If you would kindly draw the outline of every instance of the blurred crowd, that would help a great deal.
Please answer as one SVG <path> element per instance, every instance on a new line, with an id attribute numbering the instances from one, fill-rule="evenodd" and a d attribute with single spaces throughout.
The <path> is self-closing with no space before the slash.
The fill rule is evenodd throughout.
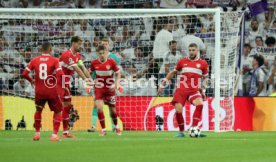
<path id="1" fill-rule="evenodd" d="M 40 54 L 40 45 L 45 41 L 50 41 L 54 46 L 54 50 L 53 54 L 57 57 L 69 47 L 70 40 L 71 36 L 77 35 L 82 37 L 84 41 L 83 47 L 81 53 L 84 63 L 88 66 L 102 37 L 109 37 L 110 51 L 117 54 L 120 59 L 120 64 L 123 76 L 130 81 L 125 86 L 123 95 L 144 96 L 156 96 L 156 88 L 152 87 L 151 84 L 157 85 L 160 78 L 164 78 L 169 71 L 173 69 L 177 61 L 182 58 L 187 56 L 187 46 L 191 43 L 196 43 L 200 50 L 201 57 L 207 61 L 210 65 L 213 65 L 214 53 L 214 18 L 212 14 L 203 14 L 201 15 L 192 15 L 165 17 L 115 18 L 117 19 L 70 19 L 70 16 L 67 20 L 57 19 L 0 19 L 0 89 L 2 93 L 11 93 L 17 95 L 34 95 L 33 89 L 27 81 L 21 78 L 20 74 L 31 59 Z M 264 12 L 252 17 L 247 17 L 245 22 L 244 47 L 240 57 L 238 50 L 238 44 L 236 45 L 237 49 L 237 64 L 240 68 L 242 77 L 238 78 L 243 82 L 241 95 L 246 96 L 266 96 L 272 93 L 276 78 L 275 74 L 276 72 L 276 21 L 275 17 L 274 4 L 270 3 L 268 9 Z M 250 12 L 244 7 L 249 3 L 254 3 L 258 0 L 229 0 L 219 1 L 214 0 L 210 1 L 206 0 L 206 4 L 193 3 L 193 1 L 187 0 L 180 1 L 154 0 L 126 0 L 124 1 L 106 0 L 0 0 L 0 7 L 13 8 L 134 8 L 192 8 L 196 7 L 201 8 L 204 6 L 210 7 L 221 6 L 225 10 L 244 10 Z M 86 95 L 85 89 L 77 77 L 72 88 L 75 95 Z M 174 78 L 171 85 L 165 89 L 163 96 L 171 96 L 175 87 L 173 86 L 178 78 Z M 231 60 L 228 55 L 221 54 L 222 61 L 220 62 L 226 66 L 230 64 Z M 215 69 L 210 67 L 210 75 Z M 152 77 L 157 78 L 157 80 L 151 81 Z M 227 47 L 227 41 L 222 44 Z M 211 89 L 207 92 L 212 93 Z"/>

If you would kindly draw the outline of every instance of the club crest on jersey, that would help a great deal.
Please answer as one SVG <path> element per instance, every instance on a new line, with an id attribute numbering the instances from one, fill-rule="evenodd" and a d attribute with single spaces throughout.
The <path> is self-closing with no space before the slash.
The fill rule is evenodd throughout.
<path id="1" fill-rule="evenodd" d="M 196 67 L 199 68 L 202 66 L 200 64 L 196 64 Z"/>
<path id="2" fill-rule="evenodd" d="M 106 69 L 109 70 L 110 69 L 110 65 L 106 65 Z"/>
<path id="3" fill-rule="evenodd" d="M 69 58 L 69 64 L 73 64 L 74 62 L 72 58 Z"/>

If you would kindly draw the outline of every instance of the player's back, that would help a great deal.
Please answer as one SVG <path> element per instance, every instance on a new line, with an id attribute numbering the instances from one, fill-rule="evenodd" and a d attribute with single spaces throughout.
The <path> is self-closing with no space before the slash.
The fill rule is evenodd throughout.
<path id="1" fill-rule="evenodd" d="M 47 54 L 43 54 L 39 56 L 38 56 L 31 60 L 30 64 L 29 65 L 31 69 L 29 70 L 34 70 L 35 74 L 35 91 L 36 95 L 44 95 L 42 96 L 52 95 L 52 96 L 56 94 L 57 90 L 57 81 L 55 73 L 58 68 L 60 68 L 58 59 L 51 56 Z"/>

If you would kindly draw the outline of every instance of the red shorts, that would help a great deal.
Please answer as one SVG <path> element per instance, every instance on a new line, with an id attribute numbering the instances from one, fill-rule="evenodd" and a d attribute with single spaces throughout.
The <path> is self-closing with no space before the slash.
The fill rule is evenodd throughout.
<path id="1" fill-rule="evenodd" d="M 43 109 L 46 103 L 47 102 L 49 106 L 50 110 L 58 113 L 58 112 L 62 111 L 63 106 L 62 103 L 61 97 L 58 95 L 51 96 L 50 98 L 42 97 L 40 97 L 36 95 L 35 99 L 35 103 L 37 110 L 42 109 Z"/>
<path id="2" fill-rule="evenodd" d="M 202 96 L 199 91 L 200 90 L 193 91 L 189 91 L 178 88 L 177 88 L 174 94 L 173 99 L 171 102 L 174 106 L 177 103 L 179 103 L 183 105 L 184 106 L 187 99 L 191 104 L 195 99 L 199 98 L 202 98 Z"/>
<path id="3" fill-rule="evenodd" d="M 103 88 L 95 88 L 95 100 L 103 100 L 105 104 L 109 105 L 110 106 L 115 106 L 116 104 L 116 95 L 115 91 L 110 91 L 109 89 Z"/>

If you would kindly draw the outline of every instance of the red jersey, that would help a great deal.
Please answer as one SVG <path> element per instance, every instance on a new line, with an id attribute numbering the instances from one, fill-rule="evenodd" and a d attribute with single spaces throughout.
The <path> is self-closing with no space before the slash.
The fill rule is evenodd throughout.
<path id="1" fill-rule="evenodd" d="M 55 58 L 48 54 L 43 54 L 41 55 L 36 57 L 30 61 L 25 70 L 29 71 L 29 72 L 34 70 L 35 74 L 35 93 L 39 95 L 40 94 L 44 96 L 50 95 L 54 95 L 54 92 L 57 92 L 57 82 L 56 73 L 59 73 L 61 77 L 62 74 L 63 76 L 63 73 L 59 63 L 59 59 Z M 54 91 L 53 92 L 53 87 L 56 90 Z"/>
<path id="2" fill-rule="evenodd" d="M 95 83 L 95 87 L 97 88 L 101 88 L 100 85 L 102 83 L 104 88 L 108 88 L 110 86 L 114 83 L 113 74 L 119 72 L 119 69 L 115 61 L 111 58 L 107 58 L 107 59 L 104 63 L 100 62 L 100 60 L 99 59 L 95 59 L 91 62 L 90 66 L 91 72 L 95 71 L 96 72 Z"/>
<path id="3" fill-rule="evenodd" d="M 199 90 L 200 85 L 202 76 L 207 76 L 208 74 L 208 64 L 205 60 L 199 59 L 195 60 L 191 60 L 188 58 L 184 58 L 179 60 L 175 68 L 175 70 L 180 72 L 181 74 L 180 81 L 178 84 L 178 88 L 179 88 L 192 91 L 197 90 Z"/>
<path id="4" fill-rule="evenodd" d="M 81 59 L 81 57 L 79 53 L 76 53 L 74 56 L 73 54 L 71 50 L 71 49 L 66 50 L 68 51 L 63 52 L 59 59 L 60 63 L 60 64 L 65 75 L 67 75 L 72 76 L 74 73 L 73 67 L 71 66 L 74 66 L 78 64 Z M 65 77 L 65 81 L 66 83 L 70 82 L 70 78 L 69 77 Z"/>

